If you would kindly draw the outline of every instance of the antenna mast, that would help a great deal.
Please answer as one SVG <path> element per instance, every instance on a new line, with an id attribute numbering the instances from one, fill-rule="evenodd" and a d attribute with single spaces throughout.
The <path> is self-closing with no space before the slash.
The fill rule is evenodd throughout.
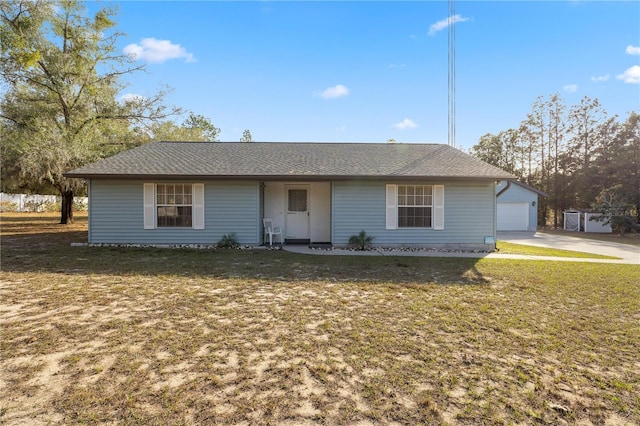
<path id="1" fill-rule="evenodd" d="M 455 148 L 456 144 L 456 118 L 455 95 L 456 90 L 455 87 L 456 62 L 455 51 L 455 27 L 456 15 L 455 0 L 448 0 L 449 15 L 448 18 L 449 22 L 448 29 L 448 145 Z"/>

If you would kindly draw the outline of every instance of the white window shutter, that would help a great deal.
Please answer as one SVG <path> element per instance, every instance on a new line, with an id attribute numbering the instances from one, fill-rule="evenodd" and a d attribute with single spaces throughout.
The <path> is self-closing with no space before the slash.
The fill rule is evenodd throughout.
<path id="1" fill-rule="evenodd" d="M 143 183 L 143 201 L 144 229 L 155 229 L 156 225 L 155 220 L 155 184 L 151 183 Z"/>
<path id="2" fill-rule="evenodd" d="M 433 199 L 433 230 L 444 230 L 444 185 L 433 185 L 433 191 L 434 196 Z"/>
<path id="3" fill-rule="evenodd" d="M 397 228 L 397 185 L 393 184 L 386 184 L 386 229 L 392 230 Z"/>
<path id="4" fill-rule="evenodd" d="M 205 229 L 204 202 L 204 183 L 197 183 L 193 185 L 193 214 L 193 229 Z"/>

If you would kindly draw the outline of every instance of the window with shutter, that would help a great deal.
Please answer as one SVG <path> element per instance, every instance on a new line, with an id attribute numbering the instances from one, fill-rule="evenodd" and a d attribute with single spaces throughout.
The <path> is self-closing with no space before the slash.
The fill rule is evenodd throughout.
<path id="1" fill-rule="evenodd" d="M 386 229 L 411 228 L 428 228 L 438 230 L 444 229 L 444 185 L 406 185 L 386 184 Z"/>
<path id="2" fill-rule="evenodd" d="M 204 229 L 204 184 L 164 183 L 147 183 L 143 184 L 144 192 L 144 228 L 149 229 L 173 227 Z"/>

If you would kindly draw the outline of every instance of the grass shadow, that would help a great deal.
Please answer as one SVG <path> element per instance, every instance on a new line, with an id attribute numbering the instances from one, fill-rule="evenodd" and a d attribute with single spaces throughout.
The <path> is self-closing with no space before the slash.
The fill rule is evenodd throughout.
<path id="1" fill-rule="evenodd" d="M 71 242 L 87 242 L 86 221 L 67 227 L 51 223 L 38 216 L 23 216 L 5 226 L 6 219 L 2 217 L 2 270 L 9 272 L 49 272 L 69 274 L 171 275 L 199 277 L 232 278 L 247 280 L 293 281 L 380 282 L 399 284 L 485 284 L 489 282 L 475 266 L 480 259 L 472 258 L 441 258 L 386 256 L 382 257 L 354 256 L 319 256 L 291 253 L 280 250 L 169 249 L 165 248 L 71 247 Z"/>

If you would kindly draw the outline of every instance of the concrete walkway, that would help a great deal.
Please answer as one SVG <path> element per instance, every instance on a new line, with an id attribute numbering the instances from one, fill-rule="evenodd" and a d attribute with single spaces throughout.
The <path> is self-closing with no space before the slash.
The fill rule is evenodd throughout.
<path id="1" fill-rule="evenodd" d="M 523 232 L 510 232 L 508 233 L 498 233 L 498 240 L 519 244 L 591 253 L 619 257 L 619 260 L 558 257 L 525 255 L 493 253 L 455 252 L 447 251 L 422 251 L 380 250 L 358 251 L 343 249 L 333 249 L 327 250 L 313 249 L 305 245 L 284 245 L 283 249 L 290 252 L 301 254 L 324 255 L 379 256 L 439 257 L 503 259 L 515 259 L 596 263 L 633 264 L 640 265 L 640 248 L 625 244 L 605 242 L 565 236 L 539 233 Z"/>

